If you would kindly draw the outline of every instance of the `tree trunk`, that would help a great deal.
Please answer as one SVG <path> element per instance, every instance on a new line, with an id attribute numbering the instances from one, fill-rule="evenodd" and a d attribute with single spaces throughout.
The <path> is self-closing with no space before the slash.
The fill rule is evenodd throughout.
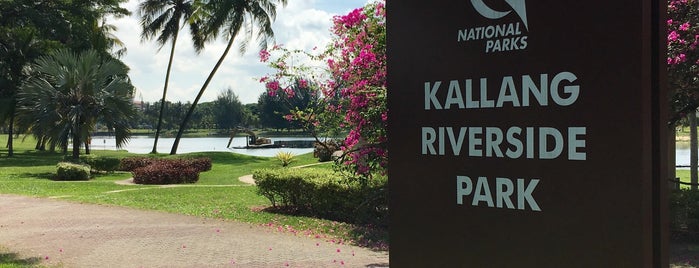
<path id="1" fill-rule="evenodd" d="M 697 171 L 699 160 L 698 149 L 697 126 L 697 122 L 696 111 L 691 111 L 688 118 L 690 125 L 690 182 L 692 183 L 691 190 L 698 190 L 697 183 L 699 183 L 698 169 Z"/>
<path id="2" fill-rule="evenodd" d="M 178 36 L 178 30 L 175 30 L 170 54 L 169 61 L 166 73 L 165 84 L 164 83 L 163 93 L 161 101 L 161 105 L 159 115 L 153 148 L 151 152 L 153 154 L 157 154 L 157 146 L 159 137 L 161 130 L 162 124 L 165 105 L 167 92 L 172 65 L 175 49 L 176 43 Z"/>
<path id="3" fill-rule="evenodd" d="M 170 154 L 174 156 L 177 152 L 179 142 L 191 116 L 195 108 L 207 87 L 228 53 L 233 44 L 235 35 L 232 36 L 228 43 L 226 48 L 211 72 L 208 77 L 195 99 L 181 124 L 171 150 Z"/>
<path id="4" fill-rule="evenodd" d="M 14 156 L 13 143 L 13 133 L 14 117 L 15 119 L 14 112 L 10 117 L 8 133 L 8 141 L 7 145 L 8 151 L 8 157 L 12 157 Z"/>
<path id="5" fill-rule="evenodd" d="M 76 123 L 74 123 L 73 130 L 73 141 L 72 139 L 73 146 L 72 157 L 73 161 L 77 162 L 79 159 L 81 142 L 80 140 L 80 136 L 79 125 L 80 119 L 79 117 Z"/>
<path id="6" fill-rule="evenodd" d="M 43 151 L 39 148 L 41 148 L 41 144 L 43 143 L 43 137 L 38 137 L 37 140 L 36 147 L 35 145 L 35 150 Z"/>
<path id="7" fill-rule="evenodd" d="M 42 136 L 40 140 L 41 140 L 41 143 L 39 149 L 41 151 L 46 151 L 46 148 L 47 138 Z M 56 146 L 52 147 L 52 152 L 55 151 L 55 147 Z"/>
<path id="8" fill-rule="evenodd" d="M 85 146 L 85 153 L 86 155 L 90 155 L 90 146 L 89 137 L 87 142 L 86 140 L 84 144 Z"/>

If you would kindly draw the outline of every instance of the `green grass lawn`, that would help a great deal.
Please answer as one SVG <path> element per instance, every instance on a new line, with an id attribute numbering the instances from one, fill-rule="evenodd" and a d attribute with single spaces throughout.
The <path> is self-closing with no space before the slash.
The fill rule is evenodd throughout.
<path id="1" fill-rule="evenodd" d="M 0 268 L 13 268 L 36 267 L 44 267 L 39 265 L 41 259 L 37 257 L 27 258 L 22 258 L 16 253 L 12 252 L 4 247 L 0 247 Z"/>
<path id="2" fill-rule="evenodd" d="M 159 155 L 159 157 L 208 157 L 212 159 L 213 166 L 211 171 L 201 173 L 199 182 L 195 184 L 172 188 L 138 185 L 119 185 L 114 182 L 130 178 L 132 174 L 125 172 L 117 172 L 109 174 L 97 174 L 94 179 L 87 182 L 62 182 L 49 180 L 56 170 L 56 164 L 64 158 L 61 153 L 37 152 L 33 150 L 35 140 L 29 138 L 15 140 L 15 156 L 8 159 L 6 146 L 0 147 L 0 193 L 40 197 L 48 197 L 77 202 L 114 205 L 212 218 L 230 219 L 274 228 L 287 225 L 296 230 L 311 234 L 337 238 L 352 243 L 386 248 L 387 242 L 387 230 L 379 230 L 321 219 L 277 214 L 267 212 L 262 209 L 271 205 L 267 199 L 256 194 L 256 187 L 247 185 L 237 180 L 240 176 L 251 174 L 255 169 L 266 168 L 282 168 L 280 161 L 274 158 L 256 157 L 224 152 L 194 153 L 175 156 Z M 290 166 L 298 166 L 318 163 L 311 153 L 297 156 Z M 121 157 L 144 156 L 123 151 L 93 151 L 92 155 Z M 13 260 L 0 259 L 0 268 L 12 264 Z M 316 168 L 331 168 L 331 163 L 322 163 Z M 6 144 L 7 136 L 0 137 L 0 144 Z M 12 256 L 0 251 L 2 257 L 11 259 Z"/>

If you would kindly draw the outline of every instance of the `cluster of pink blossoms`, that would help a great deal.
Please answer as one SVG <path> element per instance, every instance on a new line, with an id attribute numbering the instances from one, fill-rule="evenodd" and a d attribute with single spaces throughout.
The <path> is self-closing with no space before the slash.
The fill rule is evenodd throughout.
<path id="1" fill-rule="evenodd" d="M 689 113 L 695 110 L 699 101 L 699 80 L 696 79 L 699 74 L 699 52 L 697 48 L 699 45 L 699 11 L 697 7 L 699 0 L 670 0 L 668 3 L 668 20 L 666 21 L 667 31 L 667 58 L 668 80 L 669 86 L 673 93 L 671 104 L 673 111 L 671 122 L 675 123 Z"/>
<path id="2" fill-rule="evenodd" d="M 345 121 L 350 131 L 345 140 L 345 151 L 350 152 L 347 164 L 355 167 L 355 172 L 360 175 L 368 175 L 372 172 L 384 172 L 387 166 L 386 133 L 387 112 L 386 105 L 386 86 L 385 3 L 377 2 L 355 10 L 344 16 L 335 17 L 332 30 L 335 35 L 334 48 L 331 52 L 333 60 L 328 62 L 328 66 L 335 80 L 335 86 L 326 88 L 325 95 L 340 95 L 344 101 L 336 110 L 345 112 Z"/>
<path id="3" fill-rule="evenodd" d="M 668 33 L 667 37 L 668 53 L 667 62 L 670 66 L 683 64 L 689 62 L 689 64 L 699 64 L 698 59 L 691 54 L 696 54 L 697 45 L 699 45 L 699 32 L 696 25 L 692 25 L 691 21 L 697 13 L 696 8 L 696 1 L 692 0 L 671 0 L 668 4 L 668 14 L 670 18 L 667 21 Z"/>
<path id="4" fill-rule="evenodd" d="M 385 174 L 388 154 L 386 150 L 386 124 L 388 117 L 386 106 L 386 51 L 385 40 L 386 30 L 385 23 L 386 19 L 385 2 L 381 0 L 352 11 L 346 15 L 334 17 L 331 31 L 334 35 L 332 42 L 327 50 L 317 55 L 298 50 L 288 50 L 278 45 L 270 51 L 261 51 L 259 55 L 262 62 L 268 62 L 272 68 L 276 69 L 277 73 L 271 76 L 262 78 L 260 82 L 265 84 L 268 94 L 276 96 L 280 89 L 285 92 L 293 86 L 307 87 L 310 82 L 306 78 L 313 78 L 312 84 L 317 85 L 324 99 L 322 103 L 324 111 L 333 122 L 321 121 L 314 111 L 294 111 L 292 115 L 285 117 L 304 122 L 311 126 L 317 126 L 321 124 L 334 124 L 348 132 L 343 148 L 347 154 L 345 165 L 351 167 L 356 174 L 369 177 L 373 174 Z M 323 75 L 313 72 L 314 68 L 306 66 L 290 66 L 286 64 L 291 58 L 301 57 L 325 63 L 327 73 Z M 340 116 L 340 121 L 331 118 Z"/>

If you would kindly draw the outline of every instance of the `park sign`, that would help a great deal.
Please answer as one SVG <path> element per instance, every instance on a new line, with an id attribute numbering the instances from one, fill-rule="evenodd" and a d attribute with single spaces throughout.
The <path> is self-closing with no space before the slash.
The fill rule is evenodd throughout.
<path id="1" fill-rule="evenodd" d="M 390 229 L 390 262 L 392 267 L 660 267 L 667 266 L 664 192 L 667 177 L 665 65 L 664 46 L 665 2 L 645 0 L 593 1 L 568 0 L 546 1 L 522 0 L 403 0 L 387 2 L 389 143 Z"/>

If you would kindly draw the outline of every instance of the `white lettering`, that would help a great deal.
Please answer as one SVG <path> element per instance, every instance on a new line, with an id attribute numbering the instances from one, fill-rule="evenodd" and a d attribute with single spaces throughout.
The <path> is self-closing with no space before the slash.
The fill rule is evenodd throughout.
<path id="1" fill-rule="evenodd" d="M 579 161 L 587 160 L 585 136 L 587 132 L 585 127 L 569 127 L 561 130 L 549 127 L 519 127 L 515 126 L 505 129 L 497 127 L 471 127 L 463 126 L 459 127 L 444 126 L 440 127 L 421 127 L 421 154 L 443 156 L 447 155 L 460 156 L 462 151 L 469 157 L 504 158 L 517 159 L 521 158 L 546 160 L 563 158 L 568 160 Z"/>
<path id="2" fill-rule="evenodd" d="M 526 183 L 524 179 L 517 179 L 517 186 L 518 192 L 517 190 L 518 200 L 518 210 L 525 210 L 525 202 L 530 206 L 533 211 L 542 211 L 533 197 L 532 194 L 539 182 L 539 179 L 533 179 L 529 181 L 525 188 L 525 183 Z"/>
<path id="3" fill-rule="evenodd" d="M 430 110 L 432 105 L 437 109 L 442 109 L 442 107 L 439 102 L 436 95 L 438 90 L 441 85 L 441 81 L 437 81 L 431 86 L 429 82 L 426 82 L 424 86 L 425 94 L 425 101 L 424 106 L 425 104 L 425 110 Z"/>
<path id="4" fill-rule="evenodd" d="M 538 83 L 534 81 L 531 75 L 522 75 L 516 79 L 512 76 L 504 76 L 499 82 L 500 87 L 496 98 L 489 99 L 488 93 L 496 90 L 489 90 L 488 86 L 495 83 L 489 83 L 488 78 L 478 78 L 479 86 L 478 93 L 474 92 L 473 79 L 455 80 L 448 81 L 448 89 L 446 94 L 440 94 L 441 85 L 447 81 L 424 82 L 424 110 L 491 108 L 500 108 L 509 103 L 513 107 L 549 106 L 549 98 L 557 105 L 563 107 L 573 105 L 580 96 L 580 86 L 576 84 L 577 78 L 572 72 L 559 72 L 549 81 L 549 74 L 540 74 Z"/>
<path id="5" fill-rule="evenodd" d="M 575 85 L 565 86 L 563 88 L 563 92 L 570 95 L 566 98 L 561 97 L 558 91 L 559 85 L 562 81 L 574 82 L 578 79 L 573 73 L 567 72 L 561 72 L 554 77 L 551 82 L 551 96 L 555 103 L 561 106 L 568 106 L 573 104 L 577 99 L 579 95 L 579 86 Z"/>
<path id="6" fill-rule="evenodd" d="M 491 191 L 490 183 L 487 177 L 479 176 L 474 187 L 471 177 L 461 175 L 456 177 L 456 201 L 457 205 L 464 205 L 467 201 L 464 200 L 469 196 L 472 198 L 470 204 L 475 207 L 481 206 L 492 208 L 501 208 L 521 210 L 542 211 L 533 194 L 540 181 L 539 179 L 516 179 L 516 192 L 515 189 L 515 183 L 512 179 L 501 177 L 495 177 L 494 194 Z M 514 205 L 514 199 L 513 195 L 516 195 L 517 206 Z M 495 200 L 492 199 L 495 195 Z"/>

